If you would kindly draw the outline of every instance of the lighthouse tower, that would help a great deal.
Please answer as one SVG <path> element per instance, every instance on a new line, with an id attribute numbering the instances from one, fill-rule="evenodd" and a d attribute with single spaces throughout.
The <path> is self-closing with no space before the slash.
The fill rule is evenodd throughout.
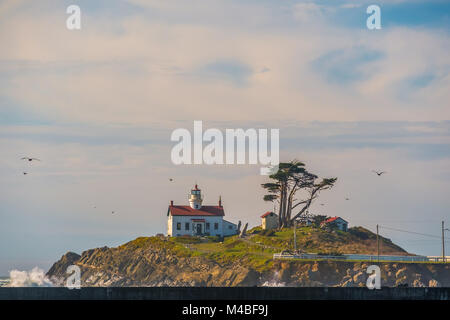
<path id="1" fill-rule="evenodd" d="M 195 189 L 192 189 L 190 194 L 189 197 L 189 201 L 191 208 L 199 210 L 202 206 L 202 202 L 201 191 L 196 184 L 194 188 Z"/>

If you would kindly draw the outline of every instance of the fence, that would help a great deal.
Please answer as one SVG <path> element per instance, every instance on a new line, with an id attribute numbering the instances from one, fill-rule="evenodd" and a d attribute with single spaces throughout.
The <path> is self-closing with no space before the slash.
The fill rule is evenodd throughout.
<path id="1" fill-rule="evenodd" d="M 349 254 L 337 255 L 320 255 L 312 253 L 310 254 L 285 254 L 280 253 L 272 255 L 274 259 L 310 259 L 314 260 L 318 259 L 333 260 L 352 260 L 375 261 L 388 261 L 411 262 L 438 262 L 442 261 L 442 257 L 429 256 L 405 256 L 383 255 L 378 256 L 376 255 Z M 446 261 L 450 261 L 450 257 L 446 257 Z"/>
<path id="2" fill-rule="evenodd" d="M 430 260 L 429 261 L 437 262 L 441 262 L 443 261 L 443 257 L 441 256 L 428 256 L 426 257 Z M 450 262 L 450 256 L 445 256 L 445 261 L 443 262 Z"/>

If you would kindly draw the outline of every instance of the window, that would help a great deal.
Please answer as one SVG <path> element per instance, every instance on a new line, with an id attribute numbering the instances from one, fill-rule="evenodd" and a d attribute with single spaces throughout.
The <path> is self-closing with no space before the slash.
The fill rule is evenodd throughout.
<path id="1" fill-rule="evenodd" d="M 181 223 L 178 222 L 177 225 L 177 230 L 181 230 Z"/>
<path id="2" fill-rule="evenodd" d="M 210 228 L 210 223 L 206 223 L 206 230 L 209 230 Z"/>
<path id="3" fill-rule="evenodd" d="M 218 230 L 218 223 L 214 223 L 214 229 L 217 230 Z"/>
<path id="4" fill-rule="evenodd" d="M 185 230 L 189 230 L 189 223 L 185 223 Z"/>

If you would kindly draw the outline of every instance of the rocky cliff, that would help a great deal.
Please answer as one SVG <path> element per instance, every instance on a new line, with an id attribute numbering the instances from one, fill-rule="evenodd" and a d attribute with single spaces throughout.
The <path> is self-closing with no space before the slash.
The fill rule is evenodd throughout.
<path id="1" fill-rule="evenodd" d="M 365 286 L 367 277 L 366 270 L 369 264 L 365 262 L 330 261 L 276 260 L 270 259 L 274 249 L 260 243 L 236 238 L 231 238 L 221 242 L 196 239 L 170 239 L 151 237 L 147 238 L 139 238 L 116 248 L 98 248 L 85 251 L 80 255 L 70 252 L 66 254 L 52 266 L 46 275 L 57 285 L 63 285 L 67 276 L 65 272 L 69 265 L 74 264 L 80 266 L 82 278 L 82 286 Z M 383 286 L 450 286 L 450 265 L 429 263 L 380 263 Z"/>

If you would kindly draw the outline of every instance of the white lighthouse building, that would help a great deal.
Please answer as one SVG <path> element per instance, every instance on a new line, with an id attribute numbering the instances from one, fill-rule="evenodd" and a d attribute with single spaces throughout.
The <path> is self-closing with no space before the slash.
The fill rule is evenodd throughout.
<path id="1" fill-rule="evenodd" d="M 172 200 L 167 212 L 168 220 L 168 230 L 167 232 L 169 236 L 181 236 L 185 235 L 198 236 L 218 236 L 222 237 L 237 234 L 237 225 L 223 219 L 225 214 L 221 199 L 219 196 L 219 201 L 217 206 L 206 206 L 202 205 L 203 201 L 200 188 L 196 185 L 189 194 L 189 206 L 185 205 L 174 205 Z"/>

